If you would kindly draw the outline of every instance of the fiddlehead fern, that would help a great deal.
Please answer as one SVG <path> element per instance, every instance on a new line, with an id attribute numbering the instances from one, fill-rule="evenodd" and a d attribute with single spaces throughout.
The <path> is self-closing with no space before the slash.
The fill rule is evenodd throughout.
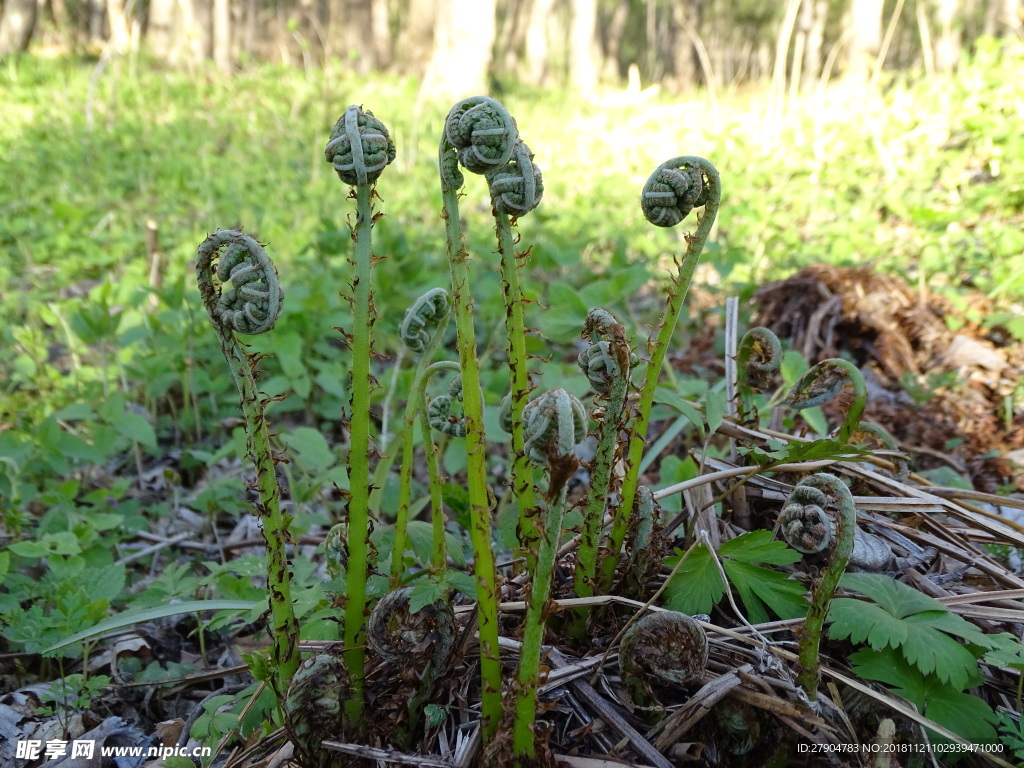
<path id="1" fill-rule="evenodd" d="M 449 388 L 448 394 L 434 397 L 427 407 L 428 420 L 431 427 L 443 434 L 459 438 L 465 437 L 467 432 L 465 418 L 459 418 L 451 415 L 452 399 L 462 401 L 462 377 L 458 375 L 453 378 Z"/>
<path id="2" fill-rule="evenodd" d="M 558 388 L 547 392 L 527 404 L 523 414 L 526 439 L 526 453 L 537 465 L 548 468 L 548 484 L 545 502 L 535 513 L 534 524 L 540 536 L 528 599 L 518 673 L 513 730 L 513 752 L 517 757 L 531 759 L 535 756 L 534 724 L 541 649 L 544 633 L 546 610 L 562 527 L 568 483 L 578 465 L 573 449 L 586 435 L 587 416 L 582 403 L 564 389 Z"/>
<path id="3" fill-rule="evenodd" d="M 737 358 L 740 374 L 745 384 L 757 389 L 765 389 L 771 385 L 772 377 L 781 367 L 783 355 L 779 339 L 770 329 L 758 326 L 750 329 L 743 337 L 738 347 Z"/>
<path id="4" fill-rule="evenodd" d="M 707 637 L 697 621 L 685 614 L 672 611 L 659 611 L 645 614 L 629 627 L 623 635 L 619 649 L 619 664 L 623 679 L 634 701 L 651 694 L 653 685 L 682 685 L 700 678 L 706 669 L 709 652 Z"/>
<path id="5" fill-rule="evenodd" d="M 329 768 L 337 764 L 336 755 L 322 747 L 323 740 L 338 738 L 342 720 L 343 704 L 352 694 L 352 682 L 341 656 L 330 652 L 313 654 L 301 665 L 291 682 L 284 705 L 285 722 L 288 733 L 296 749 L 302 768 Z"/>
<path id="6" fill-rule="evenodd" d="M 491 545 L 490 500 L 493 496 L 487 484 L 486 451 L 483 423 L 483 406 L 474 327 L 467 252 L 464 244 L 458 208 L 458 190 L 465 181 L 458 163 L 477 174 L 499 169 L 511 159 L 517 136 L 515 122 L 504 107 L 492 99 L 480 96 L 460 101 L 449 111 L 439 145 L 439 168 L 453 300 L 464 392 L 464 411 L 466 424 L 467 480 L 478 604 L 478 629 L 480 641 L 482 688 L 482 730 L 485 743 L 495 734 L 501 717 L 501 668 L 499 659 L 497 607 L 497 578 Z"/>
<path id="7" fill-rule="evenodd" d="M 831 358 L 818 363 L 802 375 L 794 384 L 787 399 L 790 406 L 797 409 L 802 409 L 821 405 L 835 398 L 849 385 L 852 389 L 853 398 L 840 426 L 835 433 L 835 438 L 845 444 L 856 429 L 866 405 L 867 395 L 864 379 L 859 370 L 849 361 L 838 358 Z"/>
<path id="8" fill-rule="evenodd" d="M 385 125 L 370 112 L 354 105 L 347 108 L 332 130 L 325 151 L 326 161 L 332 164 L 340 179 L 349 186 L 361 187 L 371 185 L 377 181 L 386 166 L 396 159 L 396 148 Z"/>
<path id="9" fill-rule="evenodd" d="M 816 699 L 818 682 L 820 636 L 830 603 L 853 552 L 856 534 L 856 511 L 850 490 L 836 476 L 820 473 L 806 478 L 796 485 L 783 507 L 779 518 L 783 534 L 789 544 L 803 553 L 830 551 L 827 565 L 812 588 L 810 605 L 799 642 L 799 671 L 797 680 L 812 701 Z M 835 517 L 824 510 L 833 505 L 837 510 Z"/>
<path id="10" fill-rule="evenodd" d="M 499 213 L 514 217 L 522 217 L 534 210 L 540 202 L 543 195 L 543 183 L 541 171 L 533 162 L 533 154 L 522 140 L 517 140 L 514 145 L 513 156 L 510 162 L 493 171 L 486 174 L 490 193 L 495 210 Z"/>
<path id="11" fill-rule="evenodd" d="M 639 360 L 629 347 L 623 327 L 605 309 L 595 308 L 588 312 L 583 335 L 591 343 L 579 354 L 578 363 L 593 388 L 605 400 L 604 417 L 598 420 L 597 434 L 598 444 L 591 470 L 591 478 L 578 551 L 574 583 L 576 594 L 583 597 L 592 595 L 597 566 L 597 556 L 606 504 L 611 490 L 612 471 L 619 434 L 625 426 L 627 415 L 625 405 L 630 383 L 630 370 Z M 586 610 L 582 610 L 576 614 L 572 633 L 580 640 L 585 633 Z"/>
<path id="12" fill-rule="evenodd" d="M 544 466 L 556 458 L 562 458 L 572 453 L 574 447 L 586 436 L 588 419 L 583 405 L 577 398 L 561 388 L 556 388 L 528 403 L 523 413 L 526 455 L 536 464 Z"/>
<path id="13" fill-rule="evenodd" d="M 409 716 L 399 725 L 398 746 L 405 748 L 418 728 L 425 701 L 430 698 L 455 648 L 456 628 L 454 612 L 447 600 L 439 599 L 415 612 L 410 611 L 410 597 L 413 590 L 409 587 L 390 592 L 381 598 L 372 611 L 368 622 L 367 635 L 369 644 L 379 656 L 403 668 L 405 674 L 410 674 L 417 679 L 416 690 L 409 698 L 406 708 Z"/>
<path id="14" fill-rule="evenodd" d="M 369 517 L 370 391 L 373 381 L 370 369 L 374 315 L 371 284 L 373 264 L 371 234 L 374 217 L 371 201 L 372 187 L 386 166 L 396 158 L 395 148 L 385 126 L 370 113 L 351 105 L 333 127 L 325 151 L 325 157 L 333 166 L 343 182 L 355 188 L 356 220 L 351 234 L 355 243 L 354 276 L 352 284 L 353 329 L 351 339 L 352 354 L 348 470 L 350 485 L 348 509 L 349 526 L 347 580 L 344 638 L 348 670 L 353 682 L 353 694 L 345 703 L 347 717 L 360 729 L 363 724 L 363 707 L 364 659 L 363 632 L 365 617 L 370 521 Z"/>
<path id="15" fill-rule="evenodd" d="M 447 291 L 442 288 L 434 288 L 421 295 L 406 312 L 400 330 L 400 337 L 407 349 L 414 353 L 423 353 L 443 322 L 446 323 L 450 313 L 450 299 Z"/>
<path id="16" fill-rule="evenodd" d="M 509 161 L 513 154 L 518 132 L 514 119 L 504 106 L 490 97 L 477 96 L 462 100 L 452 107 L 446 119 L 441 144 L 440 163 L 442 182 L 448 186 L 457 189 L 464 185 L 464 178 L 459 169 L 459 164 L 475 174 L 486 174 L 499 169 Z"/>
<path id="17" fill-rule="evenodd" d="M 678 320 L 684 298 L 718 213 L 721 196 L 721 182 L 718 172 L 710 162 L 700 157 L 684 156 L 671 159 L 659 166 L 646 183 L 641 198 L 641 206 L 650 223 L 663 227 L 678 225 L 696 206 L 705 205 L 704 215 L 693 235 L 686 235 L 687 247 L 673 279 L 664 314 L 651 350 L 651 358 L 646 370 L 637 406 L 627 453 L 627 473 L 623 483 L 621 503 L 616 512 L 609 536 L 610 555 L 602 564 L 598 581 L 602 590 L 607 591 L 612 583 L 618 555 L 624 540 L 639 481 L 639 472 L 655 393 L 662 366 Z"/>
<path id="18" fill-rule="evenodd" d="M 273 326 L 281 312 L 283 296 L 276 271 L 265 251 L 253 238 L 238 231 L 220 230 L 206 238 L 197 250 L 196 271 L 199 290 L 238 389 L 247 437 L 248 454 L 255 467 L 259 500 L 255 507 L 261 520 L 267 551 L 268 583 L 270 591 L 270 629 L 273 636 L 272 658 L 275 677 L 272 682 L 276 695 L 282 697 L 289 681 L 298 667 L 298 627 L 294 613 L 290 589 L 291 576 L 287 562 L 288 519 L 280 510 L 279 493 L 265 412 L 266 401 L 261 397 L 255 381 L 254 370 L 258 357 L 246 353 L 234 337 L 234 332 L 253 334 L 264 332 Z M 233 288 L 226 291 L 214 281 L 214 262 L 223 249 L 215 272 L 221 280 L 231 280 Z"/>
<path id="19" fill-rule="evenodd" d="M 404 557 L 411 493 L 414 450 L 414 425 L 417 412 L 421 406 L 420 392 L 424 388 L 430 364 L 443 338 L 449 320 L 451 303 L 448 292 L 439 287 L 422 294 L 406 312 L 400 330 L 400 335 L 407 349 L 414 353 L 422 353 L 414 377 L 411 393 L 406 405 L 401 433 L 387 449 L 387 457 L 380 460 L 375 471 L 374 486 L 382 490 L 398 440 L 402 440 L 402 458 L 398 510 L 396 515 L 394 546 L 391 567 L 391 587 L 397 587 L 404 567 Z M 376 511 L 381 492 L 375 489 L 370 498 L 370 509 Z M 429 460 L 433 459 L 428 429 L 423 433 Z"/>

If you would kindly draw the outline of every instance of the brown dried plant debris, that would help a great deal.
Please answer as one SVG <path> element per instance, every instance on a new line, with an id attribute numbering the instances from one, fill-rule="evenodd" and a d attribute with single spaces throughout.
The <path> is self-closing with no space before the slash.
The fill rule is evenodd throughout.
<path id="1" fill-rule="evenodd" d="M 769 327 L 810 362 L 847 354 L 862 368 L 869 390 L 869 404 L 865 417 L 885 427 L 909 447 L 917 446 L 948 453 L 951 441 L 961 444 L 952 452 L 961 463 L 994 450 L 1002 454 L 1024 447 L 1024 413 L 1019 409 L 1007 416 L 1006 405 L 1024 374 L 1024 346 L 1013 342 L 1010 336 L 970 321 L 965 313 L 925 286 L 912 287 L 900 277 L 866 269 L 814 264 L 786 279 L 765 285 L 754 294 L 759 310 L 753 323 Z M 992 303 L 981 294 L 964 294 L 972 317 L 984 317 L 993 311 Z"/>

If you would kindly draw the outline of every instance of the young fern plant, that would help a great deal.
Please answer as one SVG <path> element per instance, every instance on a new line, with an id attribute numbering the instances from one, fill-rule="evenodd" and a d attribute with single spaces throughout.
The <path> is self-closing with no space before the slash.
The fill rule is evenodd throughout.
<path id="1" fill-rule="evenodd" d="M 348 466 L 349 482 L 347 556 L 347 597 L 345 607 L 344 641 L 346 649 L 345 662 L 352 684 L 352 694 L 345 702 L 346 715 L 351 723 L 361 730 L 363 724 L 365 647 L 363 631 L 366 619 L 366 595 L 370 526 L 368 508 L 370 485 L 370 391 L 374 380 L 370 371 L 372 348 L 372 328 L 375 318 L 371 286 L 373 258 L 372 254 L 371 231 L 375 218 L 371 202 L 375 183 L 387 165 L 395 159 L 396 151 L 386 127 L 370 113 L 357 106 L 349 106 L 332 130 L 324 154 L 343 182 L 353 188 L 356 201 L 356 219 L 351 233 L 355 244 L 354 275 L 352 285 L 353 331 L 348 337 L 352 352 Z"/>
<path id="2" fill-rule="evenodd" d="M 408 350 L 413 353 L 420 353 L 421 357 L 416 369 L 411 393 L 406 405 L 401 435 L 402 445 L 402 456 L 398 510 L 396 516 L 390 579 L 391 589 L 397 588 L 403 572 L 411 494 L 414 447 L 414 429 L 417 412 L 422 406 L 421 390 L 425 389 L 431 361 L 442 341 L 450 315 L 450 299 L 447 291 L 441 288 L 435 288 L 421 295 L 407 311 L 401 326 L 401 339 Z M 433 457 L 436 469 L 436 459 L 428 430 L 424 430 L 423 437 L 429 462 Z M 443 547 L 443 516 L 441 528 Z M 390 464 L 382 458 L 380 464 Z M 374 478 L 381 476 L 379 470 Z M 382 480 L 375 485 L 382 486 Z"/>
<path id="3" fill-rule="evenodd" d="M 289 518 L 280 510 L 279 493 L 265 412 L 267 401 L 259 396 L 254 373 L 260 355 L 248 353 L 235 337 L 236 333 L 254 335 L 270 331 L 283 309 L 283 293 L 276 270 L 262 246 L 250 236 L 234 230 L 219 230 L 205 239 L 197 251 L 196 272 L 200 293 L 239 392 L 247 440 L 248 454 L 256 469 L 257 513 L 261 519 L 266 546 L 270 608 L 271 655 L 273 675 L 271 684 L 280 701 L 299 665 L 298 644 L 299 632 L 291 597 L 291 579 L 286 552 Z M 233 287 L 225 291 L 222 287 L 229 281 Z"/>
<path id="4" fill-rule="evenodd" d="M 663 363 L 673 336 L 684 298 L 718 213 L 721 197 L 721 178 L 714 166 L 704 158 L 692 156 L 680 156 L 667 161 L 657 168 L 645 184 L 641 199 L 642 209 L 647 220 L 656 226 L 671 227 L 683 221 L 695 207 L 705 206 L 704 215 L 693 235 L 686 235 L 687 249 L 681 260 L 677 260 L 678 272 L 673 278 L 664 314 L 654 341 L 647 343 L 651 356 L 646 369 L 637 406 L 627 453 L 627 472 L 623 483 L 622 498 L 614 517 L 609 537 L 610 556 L 603 561 L 597 582 L 602 592 L 607 592 L 614 578 L 618 555 L 626 535 L 639 481 L 639 470 L 648 430 L 655 392 Z"/>
<path id="5" fill-rule="evenodd" d="M 805 554 L 829 551 L 828 563 L 811 590 L 811 601 L 799 641 L 799 669 L 797 680 L 812 702 L 816 699 L 819 669 L 819 648 L 822 629 L 834 594 L 853 554 L 856 532 L 856 511 L 852 495 L 844 483 L 833 475 L 819 473 L 808 477 L 797 484 L 784 505 L 780 514 L 780 524 L 783 537 L 792 548 Z M 838 509 L 835 515 L 825 511 L 830 505 Z"/>
<path id="6" fill-rule="evenodd" d="M 574 579 L 575 593 L 581 597 L 593 595 L 594 580 L 596 575 L 598 550 L 607 501 L 611 490 L 612 471 L 619 435 L 626 425 L 628 415 L 625 407 L 630 381 L 630 370 L 639 360 L 629 347 L 624 328 L 604 309 L 591 309 L 588 313 L 583 333 L 584 337 L 589 337 L 590 345 L 579 354 L 578 363 L 596 393 L 604 401 L 603 416 L 597 420 L 597 449 L 592 463 L 590 487 L 584 513 Z M 582 609 L 574 618 L 573 633 L 580 640 L 585 634 L 586 609 Z"/>
<path id="7" fill-rule="evenodd" d="M 853 397 L 842 423 L 835 433 L 835 438 L 841 443 L 846 443 L 857 429 L 867 401 L 866 386 L 862 375 L 855 365 L 848 361 L 840 358 L 830 358 L 816 364 L 803 374 L 794 384 L 787 398 L 788 404 L 797 410 L 821 405 L 835 398 L 849 385 L 852 390 Z"/>
<path id="8" fill-rule="evenodd" d="M 516 126 L 508 112 L 496 100 L 480 96 L 459 101 L 448 113 L 439 146 L 439 165 L 448 258 L 452 283 L 452 293 L 462 377 L 467 459 L 467 480 L 471 525 L 470 535 L 474 554 L 474 569 L 477 586 L 478 629 L 480 641 L 482 686 L 482 732 L 486 742 L 494 735 L 501 718 L 501 674 L 497 607 L 499 595 L 491 539 L 491 492 L 487 482 L 486 451 L 483 418 L 483 401 L 476 347 L 467 253 L 462 236 L 458 202 L 459 190 L 466 181 L 458 166 L 480 175 L 500 169 L 512 159 L 517 137 Z"/>
<path id="9" fill-rule="evenodd" d="M 766 389 L 771 385 L 773 376 L 781 367 L 783 355 L 780 341 L 774 332 L 767 328 L 758 326 L 748 330 L 739 343 L 737 351 L 737 395 L 739 399 L 738 417 L 742 423 L 756 426 L 759 416 L 753 400 L 754 392 Z"/>
<path id="10" fill-rule="evenodd" d="M 588 421 L 586 411 L 578 399 L 563 389 L 556 388 L 529 402 L 524 411 L 524 450 L 530 461 L 547 469 L 548 481 L 544 504 L 538 509 L 533 523 L 540 534 L 533 559 L 532 582 L 527 598 L 527 606 L 514 700 L 513 751 L 516 760 L 532 761 L 536 752 L 534 725 L 536 713 L 538 679 L 547 605 L 562 527 L 568 483 L 579 464 L 573 449 L 586 436 Z"/>
<path id="11" fill-rule="evenodd" d="M 544 192 L 541 171 L 533 162 L 533 155 L 525 143 L 516 137 L 512 158 L 504 165 L 486 175 L 491 196 L 501 263 L 502 286 L 505 305 L 511 387 L 508 417 L 509 431 L 512 437 L 513 462 L 511 469 L 512 492 L 519 509 L 519 528 L 520 550 L 525 558 L 528 570 L 534 567 L 531 542 L 539 534 L 533 523 L 532 513 L 535 504 L 533 467 L 524 450 L 523 412 L 528 400 L 531 387 L 527 365 L 526 338 L 523 310 L 523 294 L 519 276 L 520 260 L 528 257 L 529 251 L 517 252 L 512 227 L 519 218 L 531 212 L 540 202 Z"/>

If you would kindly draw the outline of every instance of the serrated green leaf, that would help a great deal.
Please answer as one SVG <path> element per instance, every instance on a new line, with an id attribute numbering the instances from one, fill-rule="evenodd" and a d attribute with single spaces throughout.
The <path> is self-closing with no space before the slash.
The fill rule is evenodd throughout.
<path id="1" fill-rule="evenodd" d="M 986 635 L 990 649 L 984 656 L 985 662 L 991 665 L 1006 668 L 1012 668 L 1024 672 L 1024 644 L 1012 634 L 1004 632 L 994 635 Z"/>
<path id="2" fill-rule="evenodd" d="M 993 640 L 993 636 L 983 632 L 976 626 L 962 617 L 951 612 L 943 606 L 944 610 L 928 612 L 929 624 L 936 629 L 959 637 L 969 643 L 987 648 L 993 647 L 999 641 Z M 908 621 L 916 620 L 926 615 L 924 612 L 907 618 Z"/>
<path id="3" fill-rule="evenodd" d="M 920 592 L 885 575 L 862 573 L 848 573 L 843 575 L 840 584 L 844 588 L 867 596 L 893 616 L 900 618 L 925 611 L 939 611 L 948 612 L 947 608 L 940 602 Z"/>
<path id="4" fill-rule="evenodd" d="M 837 640 L 848 639 L 855 644 L 867 642 L 873 648 L 880 651 L 888 647 L 896 648 L 905 641 L 909 629 L 908 625 L 879 606 L 869 602 L 846 598 L 832 600 L 828 617 L 830 623 L 829 637 Z"/>
<path id="5" fill-rule="evenodd" d="M 906 660 L 917 667 L 923 674 L 934 674 L 941 680 L 948 683 L 958 690 L 963 690 L 969 682 L 972 671 L 977 672 L 977 663 L 973 654 L 958 641 L 930 625 L 931 617 L 923 613 L 908 617 L 904 622 L 910 627 L 906 638 L 899 648 Z"/>
<path id="6" fill-rule="evenodd" d="M 786 543 L 774 539 L 772 532 L 767 530 L 755 530 L 743 534 L 722 544 L 719 549 L 719 554 L 723 557 L 727 557 L 741 562 L 752 563 L 764 563 L 776 565 L 787 565 L 797 562 L 802 559 L 802 555 L 789 547 Z"/>
<path id="7" fill-rule="evenodd" d="M 74 403 L 61 409 L 53 414 L 53 418 L 65 421 L 88 419 L 95 418 L 96 415 L 91 406 L 86 403 Z"/>
<path id="8" fill-rule="evenodd" d="M 763 601 L 779 618 L 786 619 L 806 616 L 808 604 L 804 596 L 806 590 L 802 584 L 783 573 L 748 563 L 724 559 L 723 566 L 730 581 L 736 588 L 748 612 L 748 620 L 752 623 L 761 623 L 769 621 L 769 617 L 762 606 Z"/>
<path id="9" fill-rule="evenodd" d="M 418 612 L 424 607 L 433 603 L 438 600 L 443 598 L 445 594 L 445 585 L 428 578 L 424 578 L 419 580 L 413 587 L 409 595 L 409 612 L 414 614 Z"/>
<path id="10" fill-rule="evenodd" d="M 710 552 L 704 544 L 694 548 L 679 570 L 666 587 L 665 598 L 666 608 L 688 614 L 709 614 L 715 604 L 723 598 L 726 587 Z M 682 553 L 677 550 L 676 559 L 670 558 L 665 563 L 672 566 Z"/>
<path id="11" fill-rule="evenodd" d="M 475 578 L 468 574 L 458 570 L 448 569 L 445 574 L 445 581 L 452 586 L 455 590 L 468 597 L 472 600 L 476 600 L 476 590 L 477 584 Z"/>

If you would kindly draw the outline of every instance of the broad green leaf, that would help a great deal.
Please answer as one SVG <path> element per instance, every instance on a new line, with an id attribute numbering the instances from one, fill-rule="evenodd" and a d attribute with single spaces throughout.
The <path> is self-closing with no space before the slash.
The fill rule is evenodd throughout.
<path id="1" fill-rule="evenodd" d="M 1012 668 L 1024 672 L 1024 645 L 1020 640 L 1010 633 L 1005 632 L 986 636 L 991 648 L 984 656 L 985 662 L 991 665 L 1006 668 Z"/>
<path id="2" fill-rule="evenodd" d="M 719 602 L 724 595 L 726 587 L 711 554 L 706 546 L 702 544 L 694 549 L 667 586 L 665 594 L 665 606 L 673 610 L 688 614 L 709 614 L 715 604 Z M 669 558 L 665 563 L 671 567 L 677 562 L 682 553 L 677 549 L 675 558 Z"/>
<path id="3" fill-rule="evenodd" d="M 152 426 L 141 415 L 134 413 L 124 413 L 112 421 L 112 426 L 120 435 L 149 448 L 155 448 L 157 444 L 155 433 Z"/>
<path id="4" fill-rule="evenodd" d="M 0 584 L 2 584 L 9 569 L 11 556 L 9 551 L 0 551 Z"/>
<path id="5" fill-rule="evenodd" d="M 705 413 L 707 420 L 709 435 L 714 434 L 721 425 L 724 417 L 726 402 L 726 396 L 724 391 L 710 390 L 706 393 L 705 402 Z"/>
<path id="6" fill-rule="evenodd" d="M 86 571 L 87 577 L 85 582 L 88 592 L 89 599 L 95 601 L 103 599 L 112 600 L 116 598 L 124 587 L 126 578 L 126 570 L 124 564 L 116 564 L 109 567 L 100 569 L 90 569 Z"/>
<path id="7" fill-rule="evenodd" d="M 298 427 L 288 433 L 281 434 L 281 439 L 295 459 L 298 465 L 311 474 L 318 474 L 331 467 L 337 462 L 337 458 L 321 432 L 316 429 L 308 427 Z"/>
<path id="8" fill-rule="evenodd" d="M 743 534 L 722 544 L 719 549 L 719 554 L 723 557 L 727 557 L 744 563 L 766 563 L 776 565 L 787 565 L 797 562 L 802 559 L 802 555 L 789 547 L 783 542 L 774 539 L 771 531 L 763 530 L 755 530 Z"/>
<path id="9" fill-rule="evenodd" d="M 844 588 L 867 596 L 892 615 L 899 618 L 925 611 L 949 611 L 942 603 L 920 592 L 885 575 L 862 573 L 846 573 L 839 583 Z"/>
<path id="10" fill-rule="evenodd" d="M 453 588 L 470 599 L 475 601 L 476 597 L 476 580 L 472 575 L 453 569 L 447 569 L 445 576 L 445 581 L 453 586 Z"/>
<path id="11" fill-rule="evenodd" d="M 660 386 L 655 389 L 654 402 L 657 403 L 667 405 L 677 411 L 684 416 L 696 427 L 702 432 L 705 428 L 704 418 L 699 409 L 691 403 L 680 397 L 677 393 L 666 387 Z"/>
<path id="12" fill-rule="evenodd" d="M 909 626 L 899 618 L 892 615 L 880 606 L 869 602 L 847 598 L 838 598 L 831 602 L 828 618 L 830 623 L 829 637 L 833 639 L 848 639 L 855 644 L 867 642 L 874 649 L 881 650 L 889 646 L 896 648 L 906 640 Z"/>
<path id="13" fill-rule="evenodd" d="M 42 654 L 48 654 L 73 644 L 139 623 L 178 615 L 209 611 L 233 610 L 248 611 L 256 607 L 258 603 L 251 601 L 221 600 L 206 600 L 204 601 L 190 601 L 123 613 L 98 623 L 93 627 L 68 637 L 44 650 Z"/>
<path id="14" fill-rule="evenodd" d="M 723 566 L 730 581 L 736 588 L 742 601 L 748 612 L 748 620 L 754 624 L 768 622 L 770 618 L 762 606 L 762 601 L 781 619 L 799 618 L 806 615 L 808 604 L 804 595 L 806 591 L 802 583 L 789 578 L 786 574 L 748 563 L 723 558 Z"/>
<path id="15" fill-rule="evenodd" d="M 68 421 L 95 418 L 96 415 L 91 406 L 86 403 L 74 403 L 61 409 L 53 414 L 53 418 Z"/>
<path id="16" fill-rule="evenodd" d="M 660 465 L 659 484 L 663 487 L 668 487 L 694 478 L 697 474 L 698 468 L 692 456 L 687 455 L 684 460 L 674 455 L 668 455 L 663 458 Z M 663 498 L 659 502 L 663 510 L 674 512 L 681 512 L 682 504 L 681 494 L 677 493 Z"/>

